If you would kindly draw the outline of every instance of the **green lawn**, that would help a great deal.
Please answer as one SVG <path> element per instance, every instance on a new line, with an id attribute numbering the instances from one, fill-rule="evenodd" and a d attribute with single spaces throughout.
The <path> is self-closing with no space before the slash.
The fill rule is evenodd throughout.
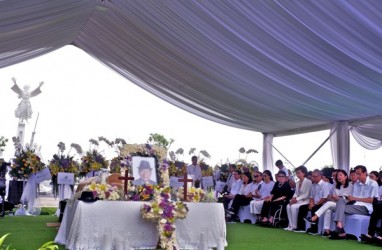
<path id="1" fill-rule="evenodd" d="M 359 250 L 370 249 L 381 249 L 377 246 L 363 244 L 353 240 L 337 241 L 331 240 L 317 236 L 288 232 L 281 229 L 265 228 L 256 225 L 236 223 L 238 224 L 227 224 L 227 237 L 228 245 L 227 250 L 238 250 L 259 249 L 264 250 L 271 249 L 294 250 L 299 249 L 320 250 L 325 249 L 348 250 L 355 249 Z M 10 232 L 12 234 L 5 239 L 5 245 L 11 244 L 11 249 L 24 250 L 36 250 L 45 242 L 54 240 L 57 230 L 55 227 L 47 227 L 45 223 L 52 222 L 58 222 L 58 218 L 52 215 L 41 215 L 39 216 L 6 216 L 0 220 L 0 236 Z M 50 212 L 44 212 L 44 214 L 50 214 Z M 61 245 L 59 249 L 65 249 Z"/>

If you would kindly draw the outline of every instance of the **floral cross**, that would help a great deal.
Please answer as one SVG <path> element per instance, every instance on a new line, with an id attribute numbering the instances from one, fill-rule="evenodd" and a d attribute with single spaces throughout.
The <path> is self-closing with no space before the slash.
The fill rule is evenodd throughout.
<path id="1" fill-rule="evenodd" d="M 153 202 L 149 204 L 144 204 L 141 209 L 141 213 L 143 218 L 147 220 L 156 222 L 158 223 L 159 241 L 158 246 L 160 249 L 173 250 L 179 249 L 176 241 L 175 224 L 176 219 L 184 219 L 187 215 L 188 210 L 187 205 L 180 201 L 176 202 L 171 200 L 171 188 L 167 186 L 167 187 L 160 186 L 155 189 L 154 198 Z"/>

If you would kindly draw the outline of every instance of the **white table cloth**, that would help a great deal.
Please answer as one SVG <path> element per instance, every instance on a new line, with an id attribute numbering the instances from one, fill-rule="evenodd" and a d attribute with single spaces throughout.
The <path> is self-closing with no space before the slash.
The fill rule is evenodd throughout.
<path id="1" fill-rule="evenodd" d="M 124 201 L 99 201 L 92 203 L 87 203 L 80 201 L 76 201 L 75 203 L 66 207 L 63 219 L 58 233 L 55 239 L 56 243 L 66 245 L 66 249 L 74 250 L 85 249 L 101 249 L 102 241 L 105 235 L 111 235 L 113 250 L 119 245 L 128 243 L 129 247 L 136 248 L 155 248 L 158 242 L 157 224 L 153 222 L 143 220 L 140 213 L 140 208 L 144 202 Z M 179 247 L 183 249 L 197 249 L 200 243 L 201 233 L 205 233 L 207 241 L 208 247 L 217 247 L 219 241 L 224 240 L 224 245 L 227 246 L 226 237 L 226 227 L 224 218 L 224 209 L 221 203 L 186 203 L 190 210 L 186 219 L 176 221 L 176 233 Z"/>

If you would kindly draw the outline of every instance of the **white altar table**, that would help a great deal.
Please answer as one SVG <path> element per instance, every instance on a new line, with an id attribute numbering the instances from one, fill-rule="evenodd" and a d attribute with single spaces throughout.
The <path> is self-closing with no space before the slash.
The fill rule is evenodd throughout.
<path id="1" fill-rule="evenodd" d="M 112 241 L 113 249 L 115 249 L 126 241 L 131 248 L 148 248 L 155 249 L 158 241 L 158 235 L 155 223 L 143 220 L 140 213 L 140 208 L 144 202 L 130 201 L 99 201 L 92 203 L 88 203 L 80 201 L 76 201 L 73 205 L 67 205 L 59 231 L 55 239 L 55 242 L 66 246 L 66 249 L 74 250 L 85 249 L 101 249 L 102 241 L 106 235 L 110 235 Z M 217 247 L 219 240 L 224 239 L 224 245 L 227 246 L 226 237 L 226 230 L 224 209 L 221 203 L 187 203 L 189 210 L 187 218 L 176 221 L 176 233 L 179 246 L 182 249 L 197 249 L 200 243 L 201 233 L 205 232 L 208 248 Z"/>

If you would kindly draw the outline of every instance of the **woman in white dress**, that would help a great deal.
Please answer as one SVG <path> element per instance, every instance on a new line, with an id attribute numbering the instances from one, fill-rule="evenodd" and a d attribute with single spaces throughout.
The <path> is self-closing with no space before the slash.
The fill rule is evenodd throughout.
<path id="1" fill-rule="evenodd" d="M 250 202 L 250 212 L 256 215 L 260 215 L 262 207 L 263 207 L 264 200 L 270 197 L 271 197 L 271 192 L 273 188 L 275 183 L 273 180 L 272 174 L 269 170 L 265 170 L 262 175 L 263 179 L 263 183 L 260 185 L 258 187 L 255 191 L 253 198 L 255 199 Z"/>
<path id="2" fill-rule="evenodd" d="M 289 222 L 288 227 L 284 230 L 293 231 L 301 231 L 305 232 L 305 229 L 301 229 L 297 228 L 297 223 L 299 208 L 301 205 L 308 204 L 309 202 L 310 190 L 312 185 L 312 181 L 306 178 L 308 172 L 306 166 L 300 166 L 296 168 L 296 173 L 298 180 L 296 184 L 295 192 L 290 202 L 287 206 L 287 213 Z"/>

